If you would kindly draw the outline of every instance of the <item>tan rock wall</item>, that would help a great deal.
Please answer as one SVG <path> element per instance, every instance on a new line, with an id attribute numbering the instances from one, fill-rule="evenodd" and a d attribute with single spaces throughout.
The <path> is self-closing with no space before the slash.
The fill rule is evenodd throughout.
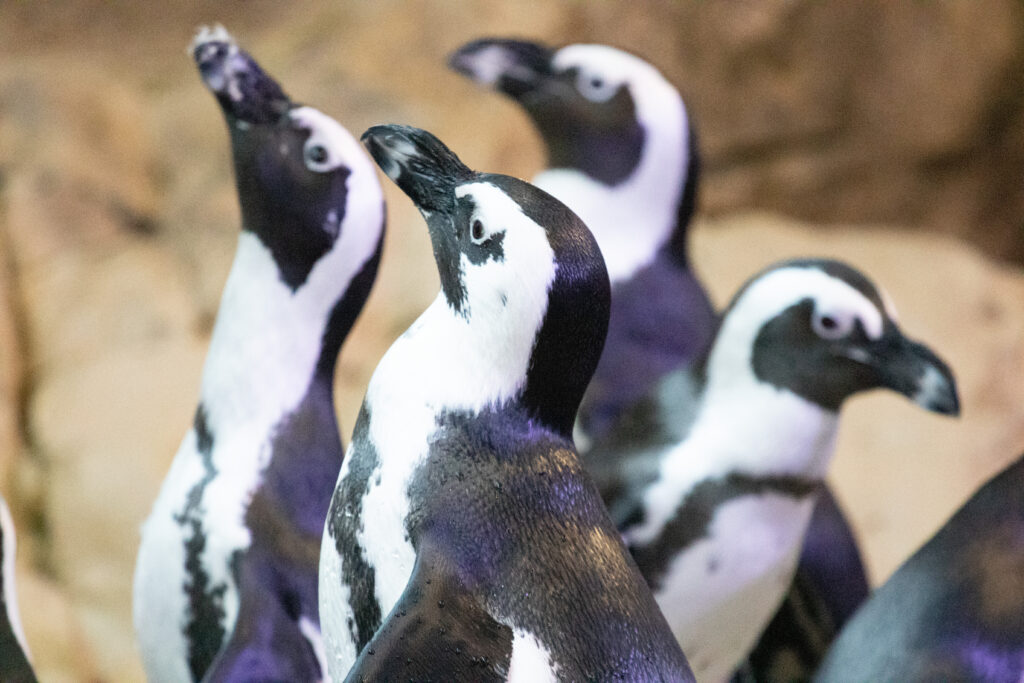
<path id="1" fill-rule="evenodd" d="M 864 541 L 873 577 L 881 581 L 983 478 L 1024 448 L 1024 277 L 1019 268 L 995 265 L 962 240 L 911 233 L 904 227 L 854 227 L 851 221 L 927 227 L 959 235 L 1006 259 L 1023 260 L 1024 136 L 1021 6 L 1009 0 L 899 3 L 798 0 L 755 2 L 559 2 L 197 3 L 137 3 L 126 0 L 73 0 L 56 9 L 48 3 L 0 3 L 0 489 L 10 500 L 21 532 L 20 595 L 28 634 L 43 681 L 140 680 L 130 624 L 130 584 L 139 528 L 194 409 L 203 355 L 236 240 L 238 215 L 223 121 L 183 52 L 197 23 L 222 20 L 296 96 L 338 117 L 356 133 L 377 122 L 408 122 L 435 130 L 472 165 L 529 177 L 543 161 L 535 135 L 512 104 L 476 90 L 443 68 L 443 55 L 462 42 L 482 34 L 530 35 L 554 42 L 593 40 L 631 47 L 656 61 L 684 89 L 700 126 L 707 165 L 703 220 L 694 235 L 694 257 L 717 301 L 724 302 L 740 282 L 768 262 L 790 255 L 836 255 L 861 267 L 890 291 L 909 333 L 932 344 L 951 361 L 960 379 L 965 414 L 960 421 L 942 420 L 886 394 L 857 398 L 845 417 L 833 477 Z M 388 183 L 389 230 L 381 273 L 365 314 L 344 350 L 338 373 L 343 430 L 350 428 L 367 379 L 381 353 L 431 299 L 437 288 L 426 233 L 409 202 Z M 732 215 L 740 207 L 765 207 L 814 220 L 814 225 L 762 214 Z"/>

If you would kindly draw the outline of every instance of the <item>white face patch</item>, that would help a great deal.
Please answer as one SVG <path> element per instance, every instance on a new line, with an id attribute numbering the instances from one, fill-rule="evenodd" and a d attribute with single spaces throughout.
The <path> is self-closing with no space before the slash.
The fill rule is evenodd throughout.
<path id="1" fill-rule="evenodd" d="M 487 183 L 470 183 L 457 188 L 455 193 L 458 198 L 470 197 L 476 208 L 470 223 L 480 221 L 482 231 L 488 236 L 503 232 L 502 248 L 504 256 L 500 259 L 488 259 L 479 264 L 472 263 L 464 253 L 461 257 L 462 280 L 466 291 L 467 309 L 474 326 L 493 334 L 492 345 L 503 347 L 510 344 L 516 347 L 518 355 L 528 354 L 547 309 L 548 292 L 554 280 L 557 264 L 545 230 L 525 215 L 517 204 L 499 188 Z M 498 360 L 488 353 L 485 358 L 488 362 Z"/>
<path id="2" fill-rule="evenodd" d="M 334 119 L 311 107 L 305 106 L 293 109 L 289 113 L 289 117 L 296 126 L 309 131 L 310 135 L 305 144 L 304 155 L 307 167 L 316 172 L 327 172 L 344 165 L 349 165 L 354 158 L 366 159 L 366 154 L 353 136 Z M 322 160 L 310 159 L 310 152 L 315 148 L 322 148 L 327 157 Z"/>
<path id="3" fill-rule="evenodd" d="M 5 603 L 7 620 L 10 624 L 16 638 L 27 658 L 31 659 L 20 617 L 15 582 L 16 534 L 12 517 L 5 501 L 0 496 L 0 528 L 2 535 L 3 563 L 1 569 L 3 584 L 3 596 Z"/>
<path id="4" fill-rule="evenodd" d="M 200 561 L 213 586 L 228 585 L 224 596 L 225 622 L 230 633 L 237 615 L 238 599 L 229 562 L 235 553 L 248 548 L 251 538 L 244 521 L 246 510 L 271 456 L 271 439 L 278 424 L 304 397 L 321 354 L 323 333 L 334 305 L 375 252 L 383 225 L 383 195 L 371 160 L 348 133 L 315 110 L 303 108 L 294 112 L 318 131 L 325 143 L 353 171 L 348 178 L 348 197 L 338 239 L 314 266 L 305 282 L 294 292 L 283 282 L 272 254 L 256 235 L 243 231 L 225 288 L 203 372 L 201 398 L 213 444 L 209 457 L 215 474 L 206 484 L 196 512 L 207 538 Z M 187 648 L 182 631 L 187 612 L 183 543 L 193 531 L 177 522 L 190 493 L 208 474 L 191 429 L 175 458 L 144 530 L 136 569 L 134 609 L 140 644 L 150 680 L 188 679 Z"/>
<path id="5" fill-rule="evenodd" d="M 679 93 L 653 66 L 630 54 L 602 45 L 572 45 L 557 51 L 552 66 L 559 71 L 575 67 L 581 72 L 577 87 L 589 88 L 591 99 L 612 96 L 607 91 L 624 83 L 628 84 L 636 109 L 636 116 L 645 133 L 644 147 L 638 167 L 627 180 L 610 187 L 574 169 L 549 169 L 537 175 L 532 182 L 562 201 L 580 217 L 593 233 L 603 254 L 612 284 L 625 280 L 652 260 L 657 251 L 670 237 L 676 225 L 678 207 L 682 197 L 690 152 L 687 113 Z M 594 88 L 595 79 L 600 81 L 600 87 Z"/>
<path id="6" fill-rule="evenodd" d="M 805 299 L 812 299 L 816 317 L 829 316 L 841 326 L 852 328 L 854 321 L 859 321 L 869 339 L 877 339 L 882 336 L 884 323 L 883 313 L 865 296 L 843 280 L 830 276 L 818 268 L 793 266 L 776 269 L 768 272 L 749 285 L 727 313 L 715 341 L 709 360 L 709 378 L 714 377 L 716 382 L 724 386 L 734 380 L 746 384 L 755 380 L 750 367 L 754 342 L 762 327 L 773 318 Z"/>
<path id="7" fill-rule="evenodd" d="M 383 616 L 388 614 L 405 590 L 415 563 L 415 553 L 404 526 L 411 506 L 407 491 L 414 472 L 427 458 L 429 439 L 437 428 L 436 416 L 451 411 L 478 412 L 486 407 L 500 405 L 518 394 L 524 386 L 532 349 L 547 309 L 547 295 L 556 273 L 555 259 L 543 228 L 531 221 L 503 191 L 488 183 L 473 183 L 457 188 L 458 197 L 472 196 L 479 217 L 494 231 L 504 230 L 504 259 L 475 265 L 463 258 L 467 317 L 453 311 L 442 292 L 404 334 L 389 348 L 372 376 L 364 402 L 370 414 L 369 436 L 380 462 L 380 469 L 370 479 L 368 491 L 362 500 L 362 530 L 357 536 L 367 564 L 373 568 L 375 593 Z M 321 615 L 331 671 L 347 672 L 357 655 L 347 623 L 352 614 L 346 591 L 324 585 L 331 592 L 321 591 Z M 321 576 L 333 575 L 340 586 L 344 558 L 338 558 L 332 538 L 323 548 L 335 558 L 321 560 Z M 339 486 L 346 487 L 349 465 L 355 456 L 352 446 L 343 466 Z"/>

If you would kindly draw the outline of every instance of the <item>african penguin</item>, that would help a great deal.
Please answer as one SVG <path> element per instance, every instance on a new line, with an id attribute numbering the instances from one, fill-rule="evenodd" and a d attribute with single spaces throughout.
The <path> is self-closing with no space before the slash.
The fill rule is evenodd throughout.
<path id="1" fill-rule="evenodd" d="M 824 683 L 902 683 L 944 681 L 974 681 L 990 683 L 1019 683 L 1024 680 L 1024 455 L 982 486 L 927 543 L 909 558 L 856 613 L 835 642 L 815 680 Z"/>
<path id="2" fill-rule="evenodd" d="M 36 683 L 36 678 L 29 660 L 29 652 L 20 618 L 15 587 L 15 564 L 16 542 L 14 524 L 5 501 L 0 495 L 0 681 L 7 683 Z"/>
<path id="3" fill-rule="evenodd" d="M 700 167 L 694 127 L 680 93 L 650 64 L 626 52 L 602 45 L 572 45 L 555 50 L 536 43 L 503 39 L 481 39 L 462 47 L 449 57 L 450 66 L 483 86 L 501 91 L 519 103 L 529 115 L 547 147 L 548 165 L 532 182 L 559 199 L 582 218 L 595 237 L 606 260 L 612 287 L 612 305 L 606 347 L 580 409 L 577 431 L 583 451 L 587 442 L 600 440 L 623 410 L 643 395 L 666 372 L 689 364 L 708 346 L 717 318 L 704 290 L 689 267 L 687 229 L 694 210 Z"/>
<path id="4" fill-rule="evenodd" d="M 481 85 L 503 92 L 519 103 L 530 116 L 548 148 L 548 167 L 533 182 L 563 201 L 587 222 L 602 250 L 612 280 L 612 311 L 604 353 L 582 404 L 576 432 L 577 442 L 586 459 L 589 448 L 606 440 L 614 424 L 635 407 L 665 374 L 687 367 L 704 353 L 718 323 L 703 289 L 690 270 L 687 254 L 687 228 L 694 210 L 701 163 L 694 125 L 680 94 L 652 65 L 631 54 L 604 45 L 573 45 L 556 50 L 531 42 L 503 39 L 481 39 L 462 46 L 448 60 L 453 68 Z M 762 659 L 776 657 L 780 650 L 807 649 L 808 629 L 818 634 L 841 624 L 868 594 L 868 580 L 852 530 L 827 486 L 819 494 L 800 560 L 797 583 L 784 604 L 788 608 L 813 602 L 821 606 L 812 619 L 801 613 L 801 629 L 793 629 L 792 608 L 782 612 L 772 623 L 758 652 Z M 686 429 L 680 413 L 693 411 L 694 395 L 678 385 L 675 430 Z"/>
<path id="5" fill-rule="evenodd" d="M 958 402 L 953 377 L 945 364 L 926 347 L 903 337 L 887 299 L 865 276 L 848 266 L 828 259 L 785 262 L 758 274 L 742 288 L 726 311 L 711 347 L 694 372 L 681 371 L 667 376 L 645 402 L 620 422 L 621 434 L 593 452 L 587 462 L 624 537 L 700 681 L 724 681 L 748 653 L 789 587 L 814 503 L 831 458 L 842 401 L 857 392 L 878 387 L 892 388 L 935 413 L 957 414 Z M 679 393 L 696 395 L 695 410 L 679 411 Z"/>
<path id="6" fill-rule="evenodd" d="M 609 282 L 598 247 L 583 223 L 559 201 L 529 184 L 506 176 L 473 172 L 430 133 L 405 126 L 377 126 L 363 138 L 381 168 L 414 201 L 427 222 L 441 283 L 439 296 L 385 354 L 371 379 L 332 502 L 321 555 L 321 614 L 331 679 L 355 681 L 400 680 L 490 681 L 619 680 L 670 681 L 693 680 L 687 663 L 574 450 L 571 433 L 580 399 L 598 360 L 608 320 Z"/>
<path id="7" fill-rule="evenodd" d="M 315 109 L 295 103 L 222 28 L 201 31 L 190 48 L 203 80 L 219 101 L 229 129 L 242 221 L 235 259 L 224 290 L 202 377 L 198 409 L 143 529 L 134 582 L 134 619 L 146 671 L 151 680 L 319 680 L 325 675 L 316 596 L 320 538 L 343 455 L 332 397 L 334 368 L 339 349 L 369 294 L 380 258 L 384 220 L 383 196 L 374 166 L 358 142 L 334 120 Z"/>

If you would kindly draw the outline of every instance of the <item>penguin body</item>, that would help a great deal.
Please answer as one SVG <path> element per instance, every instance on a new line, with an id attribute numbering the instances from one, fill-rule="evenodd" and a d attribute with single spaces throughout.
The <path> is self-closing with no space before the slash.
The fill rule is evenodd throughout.
<path id="1" fill-rule="evenodd" d="M 134 620 L 148 678 L 165 681 L 232 680 L 319 680 L 325 675 L 316 596 L 319 540 L 343 453 L 333 406 L 333 372 L 338 351 L 368 295 L 375 276 L 383 235 L 383 196 L 371 162 L 357 142 L 338 123 L 311 107 L 296 105 L 222 29 L 201 32 L 191 50 L 205 83 L 218 98 L 229 126 L 243 226 L 210 344 L 194 423 L 176 455 L 142 533 L 134 586 Z"/>
<path id="2" fill-rule="evenodd" d="M 15 566 L 16 540 L 14 524 L 4 498 L 0 495 L 0 680 L 13 683 L 36 683 L 36 678 L 29 660 L 29 653 L 20 617 L 15 586 Z"/>
<path id="3" fill-rule="evenodd" d="M 700 680 L 726 680 L 753 646 L 788 589 L 832 451 L 842 402 L 855 392 L 885 386 L 905 394 L 930 410 L 954 414 L 958 409 L 953 378 L 944 364 L 929 349 L 902 336 L 881 294 L 858 272 L 836 261 L 794 261 L 772 267 L 747 283 L 726 311 L 712 347 L 688 380 L 670 374 L 648 400 L 621 422 L 625 435 L 608 439 L 609 449 L 595 448 L 587 464 L 597 479 L 613 516 Z M 657 428 L 673 421 L 672 385 L 697 394 L 697 410 L 680 414 L 686 435 Z M 643 424 L 655 426 L 638 448 L 623 447 Z"/>
<path id="4" fill-rule="evenodd" d="M 1022 456 L 985 484 L 862 605 L 838 637 L 814 680 L 826 683 L 833 681 L 885 683 L 947 680 L 1019 683 L 1024 675 L 1024 471 Z"/>
<path id="5" fill-rule="evenodd" d="M 548 153 L 548 167 L 534 178 L 534 184 L 567 204 L 591 230 L 605 257 L 612 288 L 612 303 L 606 347 L 581 407 L 577 435 L 584 435 L 583 443 L 600 440 L 627 407 L 645 395 L 659 378 L 670 370 L 687 366 L 704 351 L 716 326 L 716 316 L 704 290 L 690 268 L 687 250 L 687 230 L 694 210 L 700 167 L 696 135 L 680 94 L 653 66 L 626 52 L 602 45 L 572 45 L 556 50 L 523 41 L 484 39 L 464 45 L 449 58 L 452 67 L 480 84 L 503 92 L 524 107 L 544 140 Z"/>
<path id="6" fill-rule="evenodd" d="M 379 165 L 415 202 L 428 223 L 441 281 L 440 296 L 384 356 L 372 378 L 335 493 L 321 551 L 321 613 L 331 676 L 336 680 L 479 680 L 483 681 L 626 680 L 691 680 L 689 668 L 624 546 L 572 444 L 572 424 L 587 381 L 597 363 L 608 315 L 608 280 L 596 243 L 576 216 L 547 194 L 515 178 L 471 172 L 440 141 L 424 131 L 400 126 L 378 126 L 363 137 Z"/>
<path id="7" fill-rule="evenodd" d="M 686 231 L 695 207 L 701 163 L 695 129 L 678 91 L 649 64 L 627 53 L 602 45 L 574 45 L 557 50 L 519 40 L 483 39 L 464 45 L 450 57 L 450 66 L 480 84 L 510 96 L 527 111 L 547 146 L 549 167 L 533 181 L 566 203 L 593 231 L 607 263 L 612 283 L 612 310 L 604 353 L 581 408 L 575 437 L 590 466 L 592 446 L 606 453 L 612 444 L 636 454 L 651 437 L 641 429 L 624 430 L 622 422 L 640 417 L 661 379 L 701 359 L 714 333 L 718 321 L 702 287 L 689 266 Z M 780 656 L 789 661 L 796 650 L 807 667 L 820 661 L 822 646 L 868 593 L 867 578 L 852 531 L 826 485 L 813 512 L 792 595 L 771 625 L 751 667 L 760 673 Z M 694 395 L 677 394 L 671 407 L 675 433 L 684 429 Z M 805 608 L 812 603 L 817 608 L 810 615 Z"/>

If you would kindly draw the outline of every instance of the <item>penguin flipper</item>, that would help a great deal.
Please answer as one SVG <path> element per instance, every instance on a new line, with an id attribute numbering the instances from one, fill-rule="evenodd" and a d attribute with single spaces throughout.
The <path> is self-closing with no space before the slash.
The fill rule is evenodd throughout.
<path id="1" fill-rule="evenodd" d="M 363 681 L 405 680 L 418 682 L 464 680 L 500 682 L 506 679 L 511 658 L 513 635 L 511 629 L 492 618 L 457 574 L 451 562 L 425 538 L 421 541 L 412 575 L 403 594 L 372 639 L 363 649 L 346 679 L 346 683 L 359 683 Z"/>
<path id="2" fill-rule="evenodd" d="M 325 662 L 302 631 L 296 618 L 288 613 L 279 596 L 272 589 L 264 589 L 244 592 L 235 627 L 202 680 L 206 683 L 215 683 L 231 681 L 248 681 L 264 683 L 291 681 L 314 681 L 326 679 Z"/>

